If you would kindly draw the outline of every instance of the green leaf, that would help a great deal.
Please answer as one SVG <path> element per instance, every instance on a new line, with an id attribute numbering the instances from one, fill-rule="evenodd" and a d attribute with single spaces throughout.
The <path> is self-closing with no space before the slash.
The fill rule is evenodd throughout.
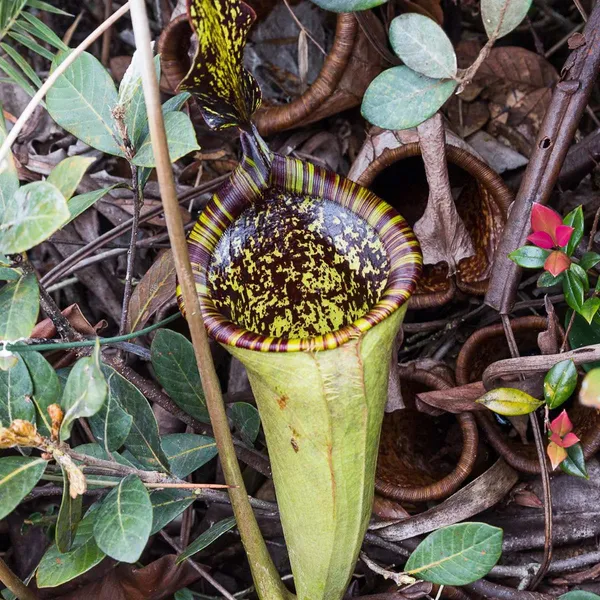
<path id="1" fill-rule="evenodd" d="M 119 449 L 125 442 L 131 430 L 133 417 L 124 410 L 119 402 L 119 394 L 121 390 L 120 382 L 116 381 L 117 373 L 112 369 L 104 367 L 103 370 L 108 386 L 108 393 L 107 398 L 98 413 L 97 413 L 89 419 L 89 424 L 96 439 L 103 446 L 107 452 L 113 451 Z"/>
<path id="2" fill-rule="evenodd" d="M 12 31 L 8 32 L 10 37 L 22 45 L 50 61 L 54 59 L 54 54 L 38 43 L 25 29 L 21 28 L 18 23 L 17 23 Z"/>
<path id="3" fill-rule="evenodd" d="M 35 408 L 31 398 L 33 390 L 33 384 L 26 365 L 21 357 L 17 355 L 17 361 L 13 367 L 7 370 L 0 370 L 0 424 L 5 427 L 8 427 L 14 419 L 21 419 L 35 423 Z"/>
<path id="4" fill-rule="evenodd" d="M 2 519 L 14 510 L 25 496 L 32 490 L 41 477 L 45 469 L 47 462 L 40 458 L 31 458 L 19 456 L 9 456 L 0 459 L 0 519 Z"/>
<path id="5" fill-rule="evenodd" d="M 12 198 L 2 216 L 0 227 L 0 252 L 11 254 L 25 251 L 44 241 L 53 233 L 65 224 L 70 216 L 66 201 L 58 189 L 49 182 L 33 182 L 18 189 Z"/>
<path id="6" fill-rule="evenodd" d="M 445 527 L 436 531 L 425 538 L 411 555 L 405 566 L 405 572 L 420 579 L 442 585 L 462 586 L 484 578 L 501 557 L 503 530 L 483 523 L 465 523 Z"/>
<path id="7" fill-rule="evenodd" d="M 35 89 L 20 72 L 20 71 L 9 62 L 3 58 L 0 58 L 0 70 L 6 74 L 8 78 L 14 82 L 18 86 L 22 88 L 28 95 L 33 96 L 35 95 Z"/>
<path id="8" fill-rule="evenodd" d="M 112 155 L 124 156 L 122 145 L 111 110 L 117 103 L 117 93 L 113 80 L 99 61 L 90 54 L 84 52 L 58 79 L 47 95 L 47 108 L 53 119 L 62 127 L 92 147 Z M 68 52 L 61 52 L 54 58 L 53 70 L 66 58 Z"/>
<path id="9" fill-rule="evenodd" d="M 600 596 L 593 593 L 579 590 L 576 590 L 569 592 L 560 596 L 558 600 L 600 600 Z"/>
<path id="10" fill-rule="evenodd" d="M 387 69 L 373 80 L 364 95 L 361 110 L 363 117 L 373 124 L 386 129 L 407 129 L 418 125 L 428 119 L 442 106 L 455 90 L 457 83 L 452 80 L 433 79 L 417 73 L 404 65 Z"/>
<path id="11" fill-rule="evenodd" d="M 179 112 L 168 112 L 164 118 L 170 159 L 172 163 L 191 152 L 200 148 L 197 142 L 195 132 L 190 119 L 186 114 Z M 150 135 L 148 135 L 142 142 L 132 162 L 139 167 L 155 167 L 155 161 L 151 143 Z"/>
<path id="12" fill-rule="evenodd" d="M 557 408 L 567 400 L 572 394 L 576 388 L 578 379 L 576 367 L 572 359 L 559 362 L 549 370 L 544 379 L 544 396 L 549 408 L 553 409 Z"/>
<path id="13" fill-rule="evenodd" d="M 68 47 L 54 32 L 54 31 L 34 15 L 28 12 L 22 12 L 20 22 L 25 27 L 24 19 L 28 22 L 30 27 L 29 31 L 34 35 L 59 50 L 68 51 Z"/>
<path id="14" fill-rule="evenodd" d="M 121 82 L 119 90 L 119 103 L 124 109 L 125 113 L 124 120 L 130 140 L 134 148 L 138 149 L 146 135 L 143 133 L 147 126 L 148 120 L 145 98 L 142 87 L 141 66 L 139 55 L 137 49 L 134 53 L 132 60 Z M 154 62 L 157 79 L 160 79 L 160 57 L 155 55 Z"/>
<path id="15" fill-rule="evenodd" d="M 13 61 L 23 72 L 33 84 L 36 88 L 40 88 L 42 84 L 41 80 L 35 71 L 23 57 L 11 46 L 5 43 L 1 43 L 0 46 L 10 57 Z"/>
<path id="16" fill-rule="evenodd" d="M 550 253 L 550 251 L 534 246 L 524 246 L 519 248 L 508 255 L 509 258 L 519 266 L 523 268 L 532 268 L 534 269 L 543 268 L 544 264 Z"/>
<path id="17" fill-rule="evenodd" d="M 563 280 L 563 290 L 567 304 L 574 310 L 579 313 L 582 308 L 584 300 L 584 286 L 579 276 L 570 269 L 564 272 L 565 276 Z"/>
<path id="18" fill-rule="evenodd" d="M 579 244 L 583 236 L 585 227 L 583 210 L 581 206 L 579 206 L 567 214 L 563 220 L 563 223 L 574 228 L 574 230 L 568 243 L 565 250 L 568 256 L 571 256 Z"/>
<path id="19" fill-rule="evenodd" d="M 89 443 L 77 446 L 74 450 L 79 453 L 95 458 L 106 460 L 112 460 L 126 467 L 138 467 L 121 454 L 113 452 L 109 455 L 104 448 L 97 443 Z M 113 476 L 94 475 L 89 477 L 97 481 L 106 482 L 118 482 L 120 478 Z M 100 487 L 104 487 L 94 484 L 90 484 L 87 486 L 91 489 Z M 73 461 L 79 466 L 83 464 L 78 461 Z"/>
<path id="20" fill-rule="evenodd" d="M 547 271 L 543 271 L 540 275 L 537 281 L 537 286 L 543 288 L 549 287 L 553 287 L 560 284 L 564 277 L 564 273 L 560 273 L 558 276 L 554 277 L 551 273 Z"/>
<path id="21" fill-rule="evenodd" d="M 488 392 L 475 402 L 482 404 L 492 411 L 504 416 L 516 416 L 529 414 L 545 403 L 516 388 L 498 388 Z"/>
<path id="22" fill-rule="evenodd" d="M 188 414 L 203 422 L 209 422 L 209 417 L 192 344 L 183 335 L 167 329 L 159 329 L 152 342 L 151 349 L 151 362 L 157 377 L 161 385 L 176 404 Z"/>
<path id="23" fill-rule="evenodd" d="M 210 437 L 185 433 L 175 434 L 167 435 L 162 438 L 162 447 L 169 461 L 172 473 L 179 478 L 183 478 L 190 474 L 215 457 L 218 453 L 215 440 Z"/>
<path id="24" fill-rule="evenodd" d="M 122 186 L 119 184 L 115 184 L 107 188 L 96 190 L 72 197 L 67 204 L 70 214 L 68 222 L 70 222 L 94 204 L 112 190 Z"/>
<path id="25" fill-rule="evenodd" d="M 36 580 L 38 588 L 56 587 L 69 581 L 88 571 L 101 562 L 106 555 L 98 547 L 93 536 L 93 528 L 99 505 L 95 504 L 88 511 L 85 516 L 79 524 L 73 543 L 72 549 L 66 553 L 61 553 L 56 545 L 52 545 L 43 556 L 37 570 Z"/>
<path id="26" fill-rule="evenodd" d="M 578 443 L 566 449 L 567 457 L 559 464 L 562 471 L 569 475 L 580 477 L 585 479 L 589 479 L 585 463 L 585 459 L 582 444 Z"/>
<path id="27" fill-rule="evenodd" d="M 234 527 L 236 523 L 234 517 L 230 517 L 214 524 L 197 538 L 177 557 L 176 564 L 180 564 L 185 560 L 207 547 L 222 535 L 224 534 Z"/>
<path id="28" fill-rule="evenodd" d="M 583 304 L 580 313 L 586 320 L 590 324 L 597 313 L 600 308 L 600 297 L 594 296 L 587 299 Z"/>
<path id="29" fill-rule="evenodd" d="M 23 275 L 20 271 L 16 269 L 5 267 L 0 267 L 0 281 L 17 281 Z"/>
<path id="30" fill-rule="evenodd" d="M 14 0 L 10 2 L 0 2 L 0 39 L 5 35 L 7 31 L 18 17 L 27 3 L 27 0 Z"/>
<path id="31" fill-rule="evenodd" d="M 483 23 L 489 39 L 498 39 L 508 34 L 520 24 L 526 16 L 531 4 L 531 0 L 482 0 L 481 5 L 481 11 Z"/>
<path id="32" fill-rule="evenodd" d="M 241 438 L 243 442 L 249 446 L 253 446 L 259 432 L 260 426 L 260 418 L 258 410 L 253 405 L 242 402 L 236 402 L 229 409 L 229 415 L 233 422 L 234 426 Z"/>
<path id="33" fill-rule="evenodd" d="M 137 460 L 147 468 L 153 470 L 169 471 L 169 463 L 161 447 L 157 423 L 152 410 L 143 394 L 132 384 L 110 367 L 103 365 L 103 371 L 110 384 L 110 390 L 119 404 L 132 418 L 131 429 L 125 441 L 125 445 Z"/>
<path id="34" fill-rule="evenodd" d="M 26 365 L 33 384 L 33 394 L 32 398 L 36 409 L 36 417 L 37 427 L 41 434 L 46 436 L 50 436 L 51 430 L 51 421 L 48 414 L 47 409 L 51 404 L 58 403 L 60 399 L 62 389 L 57 375 L 55 371 L 48 361 L 39 352 L 24 352 L 20 355 Z"/>
<path id="35" fill-rule="evenodd" d="M 191 590 L 190 591 L 187 587 L 177 591 L 174 596 L 174 600 L 194 600 L 194 595 Z"/>
<path id="36" fill-rule="evenodd" d="M 57 187 L 67 201 L 69 201 L 75 192 L 82 178 L 86 171 L 96 159 L 82 156 L 73 156 L 65 159 L 58 163 L 48 177 L 47 181 Z"/>
<path id="37" fill-rule="evenodd" d="M 81 417 L 90 417 L 98 412 L 107 398 L 108 392 L 108 386 L 101 370 L 99 357 L 100 353 L 98 343 L 92 356 L 79 359 L 75 364 L 70 373 L 66 383 L 61 404 L 64 412 L 64 417 L 60 431 L 61 442 L 69 439 L 74 421 Z"/>
<path id="38" fill-rule="evenodd" d="M 76 533 L 82 514 L 82 505 L 83 495 L 78 495 L 74 500 L 70 495 L 70 483 L 68 475 L 66 471 L 62 468 L 63 482 L 63 492 L 55 530 L 55 540 L 56 546 L 61 553 L 68 552 L 73 545 Z"/>
<path id="39" fill-rule="evenodd" d="M 312 0 L 314 4 L 326 10 L 339 13 L 362 11 L 379 6 L 387 2 L 389 0 Z"/>
<path id="40" fill-rule="evenodd" d="M 134 563 L 139 559 L 149 538 L 152 524 L 152 505 L 147 490 L 141 481 L 134 475 L 127 475 L 107 496 L 102 503 L 94 524 L 94 536 L 99 547 L 102 551 L 116 560 L 129 563 Z"/>
<path id="41" fill-rule="evenodd" d="M 389 32 L 390 43 L 394 51 L 409 68 L 428 77 L 442 79 L 451 79 L 457 75 L 457 59 L 452 44 L 442 28 L 432 19 L 416 13 L 405 13 L 393 19 Z"/>
<path id="42" fill-rule="evenodd" d="M 12 341 L 29 337 L 36 323 L 39 310 L 39 292 L 37 280 L 34 274 L 28 274 L 16 281 L 4 285 L 0 290 L 0 340 Z"/>
<path id="43" fill-rule="evenodd" d="M 580 259 L 579 266 L 586 271 L 592 268 L 597 265 L 600 261 L 600 254 L 593 252 L 585 252 Z"/>
<path id="44" fill-rule="evenodd" d="M 582 284 L 585 294 L 590 290 L 589 281 L 586 271 L 577 264 L 573 262 L 570 265 L 569 270 L 577 277 L 578 277 Z"/>
<path id="45" fill-rule="evenodd" d="M 73 15 L 65 11 L 55 7 L 48 3 L 41 0 L 27 0 L 27 5 L 33 8 L 36 8 L 43 11 L 49 12 L 60 15 L 72 17 Z"/>
<path id="46" fill-rule="evenodd" d="M 571 330 L 568 337 L 571 348 L 576 349 L 587 345 L 600 344 L 600 323 L 597 317 L 593 319 L 591 323 L 587 323 L 585 319 L 580 315 L 576 313 Z M 588 371 L 596 367 L 600 367 L 600 360 L 582 365 L 583 369 Z M 568 309 L 565 319 L 565 330 L 567 330 L 573 311 Z"/>
<path id="47" fill-rule="evenodd" d="M 176 489 L 167 489 L 163 490 L 158 490 L 151 492 L 150 497 L 153 508 L 153 521 L 150 535 L 154 535 L 164 528 L 169 523 L 182 513 L 185 509 L 193 503 L 196 497 L 186 490 Z"/>
<path id="48" fill-rule="evenodd" d="M 3 162 L 5 167 L 0 169 L 0 218 L 1 218 L 9 202 L 11 202 L 13 197 L 20 185 L 16 166 L 11 152 L 9 151 Z M 6 131 L 4 117 L 0 117 L 0 144 L 3 143 L 6 137 Z M 1 20 L 2 3 L 0 1 L 0 18 Z M 0 104 L 0 114 L 2 108 Z"/>
<path id="49" fill-rule="evenodd" d="M 594 407 L 592 408 L 600 409 L 600 368 L 594 368 L 587 373 L 582 383 L 579 395 L 580 402 L 585 406 Z"/>

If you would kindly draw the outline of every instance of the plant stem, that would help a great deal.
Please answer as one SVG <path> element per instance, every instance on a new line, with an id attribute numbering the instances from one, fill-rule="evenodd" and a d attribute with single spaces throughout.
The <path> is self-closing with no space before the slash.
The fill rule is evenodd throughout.
<path id="1" fill-rule="evenodd" d="M 536 411 L 529 414 L 529 419 L 533 430 L 537 453 L 539 461 L 544 499 L 544 521 L 545 527 L 544 554 L 539 568 L 529 586 L 533 591 L 537 587 L 545 575 L 549 567 L 552 557 L 553 544 L 552 533 L 553 528 L 552 507 L 552 500 L 549 476 L 544 445 Z M 502 323 L 512 358 L 518 358 L 520 355 L 508 315 L 502 315 Z"/>
<path id="2" fill-rule="evenodd" d="M 48 91 L 54 84 L 57 80 L 80 55 L 97 39 L 118 20 L 129 11 L 129 2 L 128 2 L 114 13 L 110 18 L 105 21 L 80 43 L 49 76 L 48 78 L 32 98 L 0 147 L 0 172 L 3 171 L 4 160 L 10 148 L 17 138 L 22 129 L 29 119 Z"/>
<path id="3" fill-rule="evenodd" d="M 151 141 L 156 163 L 156 168 L 176 270 L 187 312 L 187 317 L 197 362 L 226 482 L 236 488 L 228 490 L 243 544 L 248 555 L 251 570 L 260 600 L 285 600 L 292 597 L 283 584 L 269 554 L 254 514 L 250 505 L 239 465 L 236 458 L 231 434 L 223 402 L 219 381 L 215 370 L 197 295 L 195 282 L 190 264 L 186 240 L 177 197 L 169 155 L 157 81 L 150 42 L 150 33 L 144 0 L 131 0 L 131 14 L 136 46 L 142 60 L 142 80 L 149 120 Z"/>
<path id="4" fill-rule="evenodd" d="M 15 575 L 5 562 L 0 557 L 0 580 L 19 600 L 38 600 L 36 594 L 25 586 L 21 580 Z"/>
<path id="5" fill-rule="evenodd" d="M 60 350 L 94 346 L 96 343 L 96 339 L 73 342 L 58 343 L 48 343 L 38 344 L 34 343 L 24 344 L 23 343 L 7 344 L 6 349 L 10 351 L 22 352 L 33 351 L 39 352 L 53 350 Z M 177 313 L 164 319 L 157 323 L 135 332 L 119 336 L 108 338 L 99 338 L 100 345 L 104 345 L 122 342 L 142 336 L 171 322 L 181 317 L 181 315 Z M 36 340 L 29 340 L 33 342 Z"/>

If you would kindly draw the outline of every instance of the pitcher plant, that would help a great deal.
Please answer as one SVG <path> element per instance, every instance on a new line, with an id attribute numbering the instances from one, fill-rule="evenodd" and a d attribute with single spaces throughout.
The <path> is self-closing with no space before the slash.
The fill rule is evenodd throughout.
<path id="1" fill-rule="evenodd" d="M 193 92 L 208 125 L 215 130 L 235 126 L 240 132 L 243 155 L 238 167 L 205 208 L 189 237 L 189 252 L 204 320 L 209 334 L 246 366 L 266 437 L 279 509 L 298 599 L 303 600 L 340 600 L 348 586 L 371 514 L 379 435 L 387 396 L 389 367 L 393 345 L 421 269 L 419 244 L 402 216 L 369 190 L 312 163 L 272 154 L 250 121 L 260 102 L 260 88 L 241 64 L 246 35 L 255 17 L 252 9 L 238 0 L 188 0 L 188 16 L 199 41 L 193 64 L 179 88 Z"/>

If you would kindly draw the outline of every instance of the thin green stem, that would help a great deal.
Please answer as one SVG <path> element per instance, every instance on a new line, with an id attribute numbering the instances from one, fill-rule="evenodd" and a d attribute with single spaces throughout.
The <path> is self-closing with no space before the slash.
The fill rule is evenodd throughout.
<path id="1" fill-rule="evenodd" d="M 77 342 L 65 342 L 37 344 L 33 343 L 28 344 L 22 343 L 7 344 L 6 349 L 10 351 L 22 353 L 23 352 L 34 351 L 39 352 L 44 351 L 69 349 L 94 346 L 96 343 L 96 339 Z M 113 344 L 130 340 L 139 337 L 166 325 L 181 317 L 180 313 L 176 313 L 152 325 L 138 331 L 123 335 L 109 338 L 99 338 L 99 344 L 104 345 Z"/>

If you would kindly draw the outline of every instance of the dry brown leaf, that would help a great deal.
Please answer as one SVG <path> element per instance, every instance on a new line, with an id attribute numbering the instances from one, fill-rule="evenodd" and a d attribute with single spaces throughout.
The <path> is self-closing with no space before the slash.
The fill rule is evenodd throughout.
<path id="1" fill-rule="evenodd" d="M 141 329 L 156 312 L 175 296 L 176 282 L 176 273 L 171 249 L 159 254 L 157 259 L 143 277 L 133 292 L 129 305 L 128 322 L 128 331 L 132 332 Z"/>
<path id="2" fill-rule="evenodd" d="M 476 100 L 472 102 L 466 102 L 459 96 L 454 95 L 447 104 L 447 115 L 452 127 L 457 134 L 464 138 L 478 131 L 485 126 L 491 116 L 486 102 L 480 100 Z"/>
<path id="3" fill-rule="evenodd" d="M 437 113 L 418 127 L 422 154 L 429 187 L 429 196 L 427 206 L 423 215 L 413 228 L 421 246 L 424 264 L 448 263 L 450 275 L 454 274 L 460 260 L 474 255 L 475 251 L 471 238 L 457 210 L 452 197 L 446 159 L 444 126 L 441 115 Z"/>
<path id="4" fill-rule="evenodd" d="M 553 66 L 542 56 L 520 47 L 501 47 L 494 48 L 475 76 L 474 82 L 483 87 L 482 96 L 489 100 L 491 120 L 487 130 L 493 135 L 500 135 L 507 139 L 516 150 L 528 156 L 535 141 L 540 125 L 549 103 L 553 86 L 558 81 L 558 76 Z"/>
<path id="5" fill-rule="evenodd" d="M 62 600 L 79 600 L 86 598 L 97 600 L 160 600 L 171 598 L 176 591 L 189 585 L 198 579 L 199 575 L 187 562 L 179 566 L 175 565 L 176 555 L 166 555 L 144 567 L 138 568 L 133 565 L 122 564 L 106 573 L 106 568 L 96 569 L 69 583 L 57 588 L 40 590 L 39 597 L 43 599 L 56 598 Z M 83 578 L 88 581 L 87 585 L 74 587 Z M 103 561 L 102 566 L 108 561 Z"/>
<path id="6" fill-rule="evenodd" d="M 77 304 L 74 304 L 61 311 L 64 317 L 65 316 L 73 328 L 80 334 L 92 336 L 96 335 L 98 331 L 106 327 L 107 323 L 103 320 L 99 322 L 96 326 L 92 326 L 83 314 Z M 53 338 L 57 333 L 56 329 L 50 318 L 46 318 L 38 323 L 34 328 L 31 335 L 32 338 Z"/>

